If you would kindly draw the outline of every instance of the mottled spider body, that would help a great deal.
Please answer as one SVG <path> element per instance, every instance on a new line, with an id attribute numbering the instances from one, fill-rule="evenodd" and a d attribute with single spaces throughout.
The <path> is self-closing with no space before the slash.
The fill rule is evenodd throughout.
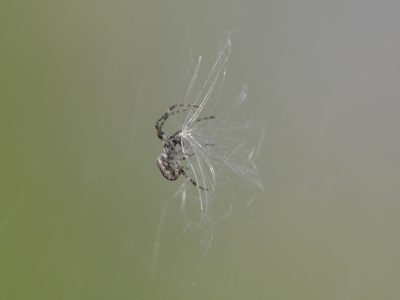
<path id="1" fill-rule="evenodd" d="M 180 176 L 182 171 L 181 172 L 182 167 L 180 164 L 180 162 L 173 158 L 172 154 L 171 156 L 171 150 L 174 148 L 164 148 L 163 153 L 160 154 L 157 159 L 157 164 L 163 176 L 167 179 L 171 181 L 175 180 Z"/>
<path id="2" fill-rule="evenodd" d="M 157 157 L 157 165 L 165 179 L 172 181 L 177 180 L 180 175 L 182 175 L 188 179 L 193 185 L 201 189 L 206 190 L 206 188 L 198 185 L 197 182 L 188 176 L 185 171 L 186 167 L 181 163 L 193 154 L 186 153 L 183 148 L 184 147 L 184 143 L 181 137 L 184 129 L 181 128 L 169 137 L 163 130 L 163 127 L 167 119 L 174 114 L 187 111 L 191 109 L 198 109 L 199 106 L 191 104 L 179 104 L 177 105 L 172 105 L 157 121 L 155 125 L 158 138 L 164 142 L 162 153 Z M 214 118 L 213 116 L 196 119 L 192 122 L 197 122 Z"/>

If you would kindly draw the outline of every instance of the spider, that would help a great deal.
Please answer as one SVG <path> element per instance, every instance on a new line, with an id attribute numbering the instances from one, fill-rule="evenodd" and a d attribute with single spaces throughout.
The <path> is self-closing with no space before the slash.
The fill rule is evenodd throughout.
<path id="1" fill-rule="evenodd" d="M 198 109 L 199 105 L 189 104 L 177 104 L 169 107 L 169 108 L 156 122 L 155 126 L 157 133 L 157 137 L 164 142 L 162 152 L 157 159 L 157 164 L 163 176 L 168 180 L 172 181 L 177 180 L 181 174 L 195 186 L 203 190 L 207 190 L 207 188 L 198 185 L 196 181 L 191 178 L 186 174 L 185 169 L 187 170 L 190 168 L 183 166 L 183 162 L 195 153 L 185 153 L 183 149 L 184 145 L 184 141 L 180 138 L 184 128 L 181 128 L 169 137 L 163 130 L 163 127 L 169 116 L 179 113 L 187 111 L 191 109 Z M 209 117 L 198 118 L 191 123 L 198 122 L 215 118 L 215 116 L 207 116 Z M 204 145 L 209 147 L 210 144 Z"/>

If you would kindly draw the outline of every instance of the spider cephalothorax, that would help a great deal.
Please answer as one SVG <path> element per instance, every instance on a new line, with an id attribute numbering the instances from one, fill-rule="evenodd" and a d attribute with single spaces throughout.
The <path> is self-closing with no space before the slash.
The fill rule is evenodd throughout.
<path id="1" fill-rule="evenodd" d="M 163 176 L 170 181 L 174 181 L 181 175 L 187 178 L 193 185 L 198 187 L 201 189 L 206 190 L 206 188 L 198 185 L 197 182 L 188 176 L 184 170 L 188 168 L 184 166 L 182 162 L 192 155 L 185 152 L 183 149 L 184 144 L 181 137 L 184 128 L 181 128 L 169 137 L 163 130 L 164 123 L 171 115 L 193 109 L 198 109 L 198 105 L 188 104 L 179 104 L 177 105 L 172 105 L 157 121 L 155 125 L 158 138 L 164 142 L 162 153 L 157 157 L 157 164 Z M 196 119 L 192 122 L 198 122 L 200 121 L 215 118 L 213 116 Z"/>

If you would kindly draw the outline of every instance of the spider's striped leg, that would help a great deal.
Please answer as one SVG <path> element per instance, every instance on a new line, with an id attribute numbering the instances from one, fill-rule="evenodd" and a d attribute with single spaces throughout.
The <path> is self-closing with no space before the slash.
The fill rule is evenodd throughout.
<path id="1" fill-rule="evenodd" d="M 170 106 L 168 110 L 157 120 L 155 125 L 157 132 L 157 136 L 162 140 L 167 140 L 168 138 L 162 128 L 169 117 L 169 116 L 173 115 L 177 113 L 184 112 L 194 108 L 197 109 L 199 106 L 192 104 L 176 104 L 178 105 L 174 105 Z"/>
<path id="2" fill-rule="evenodd" d="M 203 121 L 213 119 L 217 116 L 212 115 L 210 116 L 199 118 L 193 121 L 197 123 Z"/>
<path id="3" fill-rule="evenodd" d="M 197 184 L 197 182 L 188 176 L 184 170 L 184 169 L 182 166 L 179 171 L 180 173 L 181 174 L 195 186 L 203 190 L 208 190 L 207 188 L 203 187 L 202 186 Z M 185 167 L 188 171 L 190 169 L 186 167 Z"/>
<path id="4" fill-rule="evenodd" d="M 195 156 L 195 152 L 187 153 L 185 153 L 181 150 L 175 154 L 180 155 L 179 157 L 181 160 L 185 160 L 193 156 L 194 154 Z M 201 146 L 205 147 L 214 146 L 217 144 L 211 143 L 207 143 L 202 145 Z"/>
<path id="5" fill-rule="evenodd" d="M 198 118 L 194 120 L 187 125 L 188 127 L 192 125 L 192 124 L 196 124 L 203 121 L 208 120 L 210 120 L 216 118 L 216 116 L 212 115 L 210 116 Z M 174 134 L 180 133 L 178 132 Z"/>

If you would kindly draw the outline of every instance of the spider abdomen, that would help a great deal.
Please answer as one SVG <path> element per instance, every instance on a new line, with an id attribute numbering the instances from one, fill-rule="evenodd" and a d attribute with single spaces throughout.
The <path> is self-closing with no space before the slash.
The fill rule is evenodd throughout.
<path id="1" fill-rule="evenodd" d="M 167 154 L 163 153 L 157 158 L 157 164 L 160 170 L 160 171 L 165 178 L 171 181 L 173 181 L 177 179 L 180 175 L 180 169 L 176 162 L 168 160 Z"/>

